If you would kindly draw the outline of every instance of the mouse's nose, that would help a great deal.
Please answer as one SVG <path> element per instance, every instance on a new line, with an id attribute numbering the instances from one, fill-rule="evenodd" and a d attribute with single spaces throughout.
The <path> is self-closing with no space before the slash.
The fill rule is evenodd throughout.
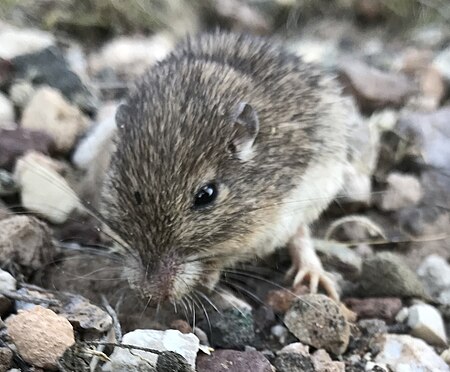
<path id="1" fill-rule="evenodd" d="M 173 291 L 174 285 L 178 271 L 178 266 L 174 260 L 166 258 L 160 259 L 157 263 L 148 265 L 148 266 L 145 270 L 145 277 L 144 279 L 148 288 L 151 288 L 151 292 L 152 300 L 160 302 L 163 301 L 171 300 L 173 296 Z"/>

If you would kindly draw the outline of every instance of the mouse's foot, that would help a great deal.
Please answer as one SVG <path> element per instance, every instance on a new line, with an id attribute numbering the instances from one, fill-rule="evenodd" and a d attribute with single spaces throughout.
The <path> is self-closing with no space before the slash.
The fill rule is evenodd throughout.
<path id="1" fill-rule="evenodd" d="M 292 261 L 292 265 L 286 276 L 289 278 L 293 278 L 293 286 L 294 292 L 302 284 L 306 281 L 309 282 L 310 293 L 318 293 L 319 284 L 324 289 L 328 296 L 337 302 L 339 302 L 339 295 L 334 281 L 329 277 L 328 273 L 324 270 L 320 261 L 313 247 L 312 241 L 309 234 L 309 229 L 303 226 L 298 229 L 297 233 L 290 241 L 288 245 Z"/>

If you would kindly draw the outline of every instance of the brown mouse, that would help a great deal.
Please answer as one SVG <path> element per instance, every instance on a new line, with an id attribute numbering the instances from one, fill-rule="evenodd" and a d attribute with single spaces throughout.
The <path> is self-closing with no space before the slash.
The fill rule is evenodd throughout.
<path id="1" fill-rule="evenodd" d="M 293 260 L 291 272 L 295 286 L 308 279 L 314 293 L 320 283 L 332 298 L 339 298 L 334 283 L 327 276 L 313 249 L 308 228 L 335 196 L 342 186 L 347 147 L 346 115 L 337 82 L 270 40 L 242 35 L 217 32 L 187 39 L 178 46 L 173 53 L 153 67 L 141 78 L 117 113 L 117 138 L 103 185 L 101 206 L 104 220 L 120 241 L 126 258 L 125 272 L 131 286 L 150 302 L 177 301 L 195 290 L 213 289 L 223 270 L 239 262 L 268 255 L 279 247 L 288 246 Z"/>

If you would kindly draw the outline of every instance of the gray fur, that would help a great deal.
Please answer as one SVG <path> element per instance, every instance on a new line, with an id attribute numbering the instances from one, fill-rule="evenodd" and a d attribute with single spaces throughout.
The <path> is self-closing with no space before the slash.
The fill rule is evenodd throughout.
<path id="1" fill-rule="evenodd" d="M 177 298 L 185 293 L 171 293 L 172 278 L 179 274 L 179 265 L 194 254 L 204 256 L 202 274 L 197 281 L 208 280 L 209 274 L 244 258 L 235 252 L 249 253 L 250 237 L 269 230 L 284 199 L 302 181 L 302 175 L 311 164 L 334 158 L 344 161 L 346 148 L 346 129 L 339 101 L 339 90 L 336 84 L 313 67 L 269 41 L 242 35 L 215 33 L 186 40 L 167 58 L 150 69 L 138 82 L 117 117 L 119 130 L 117 142 L 103 190 L 103 209 L 106 222 L 137 253 L 130 260 L 130 282 L 147 296 Z M 230 145 L 237 134 L 233 116 L 241 103 L 248 103 L 256 114 L 258 125 L 250 159 L 242 160 Z M 203 185 L 212 180 L 219 184 L 219 196 L 213 206 L 197 210 L 192 209 L 194 193 Z M 142 203 L 138 203 L 135 193 L 139 193 Z"/>

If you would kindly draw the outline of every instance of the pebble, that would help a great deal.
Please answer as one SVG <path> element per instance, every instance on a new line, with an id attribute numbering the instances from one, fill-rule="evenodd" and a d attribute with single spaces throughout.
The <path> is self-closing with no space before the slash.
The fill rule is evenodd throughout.
<path id="1" fill-rule="evenodd" d="M 50 33 L 35 29 L 27 28 L 18 28 L 2 23 L 0 25 L 0 58 L 7 59 L 46 48 L 55 43 L 54 37 Z"/>
<path id="2" fill-rule="evenodd" d="M 13 262 L 30 271 L 41 269 L 52 260 L 55 254 L 55 248 L 52 242 L 52 236 L 50 231 L 46 224 L 33 217 L 21 215 L 16 215 L 0 221 L 0 262 Z"/>
<path id="3" fill-rule="evenodd" d="M 433 67 L 437 69 L 440 73 L 447 81 L 447 83 L 450 83 L 450 47 L 447 47 L 447 48 L 440 52 L 435 58 L 433 62 Z"/>
<path id="4" fill-rule="evenodd" d="M 0 128 L 2 128 L 10 125 L 11 122 L 14 122 L 15 118 L 14 109 L 12 102 L 9 100 L 7 96 L 0 92 Z"/>
<path id="5" fill-rule="evenodd" d="M 440 71 L 432 66 L 430 66 L 424 70 L 420 76 L 420 88 L 422 97 L 420 97 L 422 109 L 429 111 L 433 111 L 437 109 L 446 95 L 447 91 L 447 87 L 445 83 L 442 75 Z"/>
<path id="6" fill-rule="evenodd" d="M 271 365 L 261 352 L 254 351 L 244 352 L 233 350 L 228 350 L 216 350 L 211 356 L 203 355 L 199 355 L 197 363 L 197 372 L 249 372 L 247 371 L 256 372 L 273 372 L 273 369 Z"/>
<path id="7" fill-rule="evenodd" d="M 22 118 L 22 127 L 28 129 L 41 131 L 49 135 L 53 140 L 58 151 L 66 153 L 72 149 L 77 139 L 85 132 L 88 127 L 89 121 L 76 106 L 74 106 L 67 102 L 60 92 L 50 87 L 43 87 L 37 90 L 24 110 Z M 46 110 L 41 110 L 43 106 Z"/>
<path id="8" fill-rule="evenodd" d="M 441 358 L 449 365 L 450 365 L 450 349 L 448 349 L 444 350 L 441 354 Z"/>
<path id="9" fill-rule="evenodd" d="M 18 187 L 11 173 L 6 171 L 7 170 L 0 169 L 0 197 L 9 196 L 16 194 L 18 191 Z"/>
<path id="10" fill-rule="evenodd" d="M 293 301 L 297 297 L 295 293 L 287 289 L 276 289 L 274 290 L 270 290 L 267 294 L 265 302 L 275 313 L 280 314 L 284 314 L 288 311 L 291 306 Z"/>
<path id="11" fill-rule="evenodd" d="M 13 353 L 11 349 L 7 347 L 0 347 L 0 372 L 4 372 L 8 371 L 11 366 L 13 357 Z"/>
<path id="12" fill-rule="evenodd" d="M 20 109 L 21 113 L 23 110 L 29 102 L 36 92 L 36 88 L 32 84 L 31 82 L 20 80 L 21 81 L 14 82 L 11 86 L 9 92 L 10 98 L 16 107 Z"/>
<path id="13" fill-rule="evenodd" d="M 81 205 L 79 199 L 68 183 L 59 173 L 63 171 L 63 166 L 59 163 L 51 158 L 36 152 L 30 152 L 18 160 L 14 172 L 14 178 L 21 188 L 21 202 L 24 208 L 36 213 L 54 223 L 64 223 L 74 210 L 81 209 Z M 50 199 L 49 195 L 53 196 Z"/>
<path id="14" fill-rule="evenodd" d="M 402 258 L 389 252 L 383 252 L 363 261 L 362 273 L 359 282 L 359 287 L 358 291 L 361 296 L 368 297 L 391 297 L 408 298 L 412 297 L 427 298 L 422 284 L 415 273 L 407 266 Z"/>
<path id="15" fill-rule="evenodd" d="M 221 313 L 215 312 L 212 313 L 209 318 L 210 323 L 205 322 L 198 325 L 209 332 L 210 332 L 209 340 L 212 346 L 227 349 L 238 349 L 242 350 L 247 345 L 252 345 L 255 338 L 254 321 L 251 309 L 243 309 L 239 311 L 233 308 L 223 309 Z M 209 329 L 209 324 L 212 326 Z"/>
<path id="16" fill-rule="evenodd" d="M 0 269 L 0 291 L 16 291 L 16 280 L 11 274 L 6 271 Z M 0 317 L 2 317 L 9 312 L 13 304 L 13 302 L 8 298 L 0 294 Z"/>
<path id="17" fill-rule="evenodd" d="M 0 168 L 7 170 L 12 170 L 18 158 L 22 156 L 26 153 L 33 150 L 47 155 L 53 150 L 53 141 L 51 137 L 45 133 L 38 131 L 34 131 L 18 127 L 13 128 L 0 128 Z"/>
<path id="18" fill-rule="evenodd" d="M 173 351 L 183 356 L 192 368 L 195 368 L 196 358 L 199 347 L 199 340 L 194 334 L 183 334 L 176 330 L 170 330 L 164 331 L 144 329 L 138 329 L 124 335 L 122 339 L 122 344 L 131 345 L 163 351 Z M 110 357 L 111 361 L 103 368 L 104 371 L 121 372 L 143 371 L 152 370 L 156 367 L 158 356 L 149 352 L 138 350 L 133 350 L 132 353 L 128 349 L 116 347 Z"/>
<path id="19" fill-rule="evenodd" d="M 288 336 L 288 330 L 283 326 L 279 324 L 275 325 L 276 326 L 271 327 L 271 334 L 278 340 L 280 344 L 285 344 L 287 336 Z"/>
<path id="20" fill-rule="evenodd" d="M 427 256 L 419 267 L 417 273 L 424 285 L 428 293 L 440 303 L 450 305 L 450 264 L 445 259 L 438 255 L 433 254 L 428 256 Z"/>
<path id="21" fill-rule="evenodd" d="M 100 51 L 89 58 L 89 66 L 94 74 L 98 74 L 102 70 L 107 69 L 111 69 L 119 76 L 131 78 L 144 72 L 148 67 L 164 58 L 173 49 L 174 40 L 168 35 L 162 34 L 158 34 L 150 37 L 121 36 L 104 45 Z"/>
<path id="22" fill-rule="evenodd" d="M 314 242 L 315 249 L 323 265 L 326 267 L 343 274 L 345 277 L 350 278 L 358 277 L 360 275 L 362 267 L 362 259 L 355 251 L 346 245 L 331 241 L 319 240 L 315 239 Z"/>
<path id="23" fill-rule="evenodd" d="M 16 346 L 19 354 L 24 360 L 33 365 L 43 368 L 56 369 L 58 359 L 62 356 L 66 349 L 73 345 L 75 341 L 72 327 L 68 320 L 50 310 L 40 306 L 36 306 L 28 311 L 20 311 L 17 315 L 13 315 L 7 318 L 6 322 L 9 335 Z"/>
<path id="24" fill-rule="evenodd" d="M 285 316 L 284 322 L 290 332 L 296 336 L 301 342 L 312 346 L 316 348 L 322 348 L 337 355 L 342 354 L 347 348 L 349 342 L 350 332 L 350 327 L 339 306 L 332 300 L 324 295 L 317 294 L 315 295 L 304 295 L 294 301 L 291 307 Z"/>
<path id="25" fill-rule="evenodd" d="M 422 187 L 418 179 L 411 175 L 394 172 L 391 172 L 386 179 L 387 185 L 381 196 L 379 206 L 382 211 L 394 211 L 403 208 L 416 205 L 419 202 L 423 195 Z"/>
<path id="26" fill-rule="evenodd" d="M 375 362 L 385 364 L 394 372 L 449 372 L 450 368 L 436 352 L 428 345 L 423 341 L 408 335 L 401 335 L 387 334 L 380 338 L 379 345 L 381 351 L 375 359 Z"/>
<path id="27" fill-rule="evenodd" d="M 381 71 L 362 62 L 352 60 L 342 64 L 340 68 L 340 73 L 341 79 L 346 87 L 350 90 L 356 99 L 361 109 L 366 112 L 370 112 L 387 107 L 400 107 L 405 101 L 414 91 L 414 87 L 408 78 L 400 73 L 393 73 Z"/>
<path id="28" fill-rule="evenodd" d="M 422 339 L 428 343 L 434 345 L 443 346 L 447 346 L 447 338 L 444 323 L 441 315 L 437 309 L 430 305 L 426 304 L 416 304 L 409 308 L 409 312 L 407 324 L 411 329 L 411 335 Z"/>
<path id="29" fill-rule="evenodd" d="M 179 331 L 184 334 L 192 333 L 193 332 L 192 328 L 189 323 L 188 324 L 185 320 L 179 319 L 172 321 L 170 325 L 170 328 L 175 329 Z"/>
<path id="30" fill-rule="evenodd" d="M 400 311 L 402 307 L 402 303 L 401 299 L 397 298 L 367 298 L 363 299 L 351 298 L 347 298 L 343 301 L 349 308 L 357 314 L 359 319 L 382 319 L 389 323 L 394 322 L 396 315 Z"/>
<path id="31" fill-rule="evenodd" d="M 418 154 L 421 163 L 427 164 L 427 166 L 445 170 L 450 170 L 450 146 L 448 146 L 448 139 L 450 136 L 450 127 L 448 123 L 450 119 L 450 107 L 445 107 L 431 113 L 406 112 L 401 116 L 394 131 L 402 138 L 408 138 L 408 142 L 411 148 L 408 149 L 408 153 Z"/>
<path id="32" fill-rule="evenodd" d="M 339 372 L 345 372 L 345 363 L 340 361 L 333 361 L 328 353 L 322 349 L 318 349 L 312 356 L 312 360 L 316 371 Z"/>
<path id="33" fill-rule="evenodd" d="M 14 74 L 15 82 L 22 81 L 30 82 L 37 88 L 44 86 L 49 86 L 62 93 L 65 98 L 91 116 L 95 113 L 98 103 L 97 97 L 84 85 L 79 76 L 74 73 L 65 59 L 63 52 L 58 47 L 50 47 L 43 50 L 14 58 L 11 62 L 14 68 Z"/>

